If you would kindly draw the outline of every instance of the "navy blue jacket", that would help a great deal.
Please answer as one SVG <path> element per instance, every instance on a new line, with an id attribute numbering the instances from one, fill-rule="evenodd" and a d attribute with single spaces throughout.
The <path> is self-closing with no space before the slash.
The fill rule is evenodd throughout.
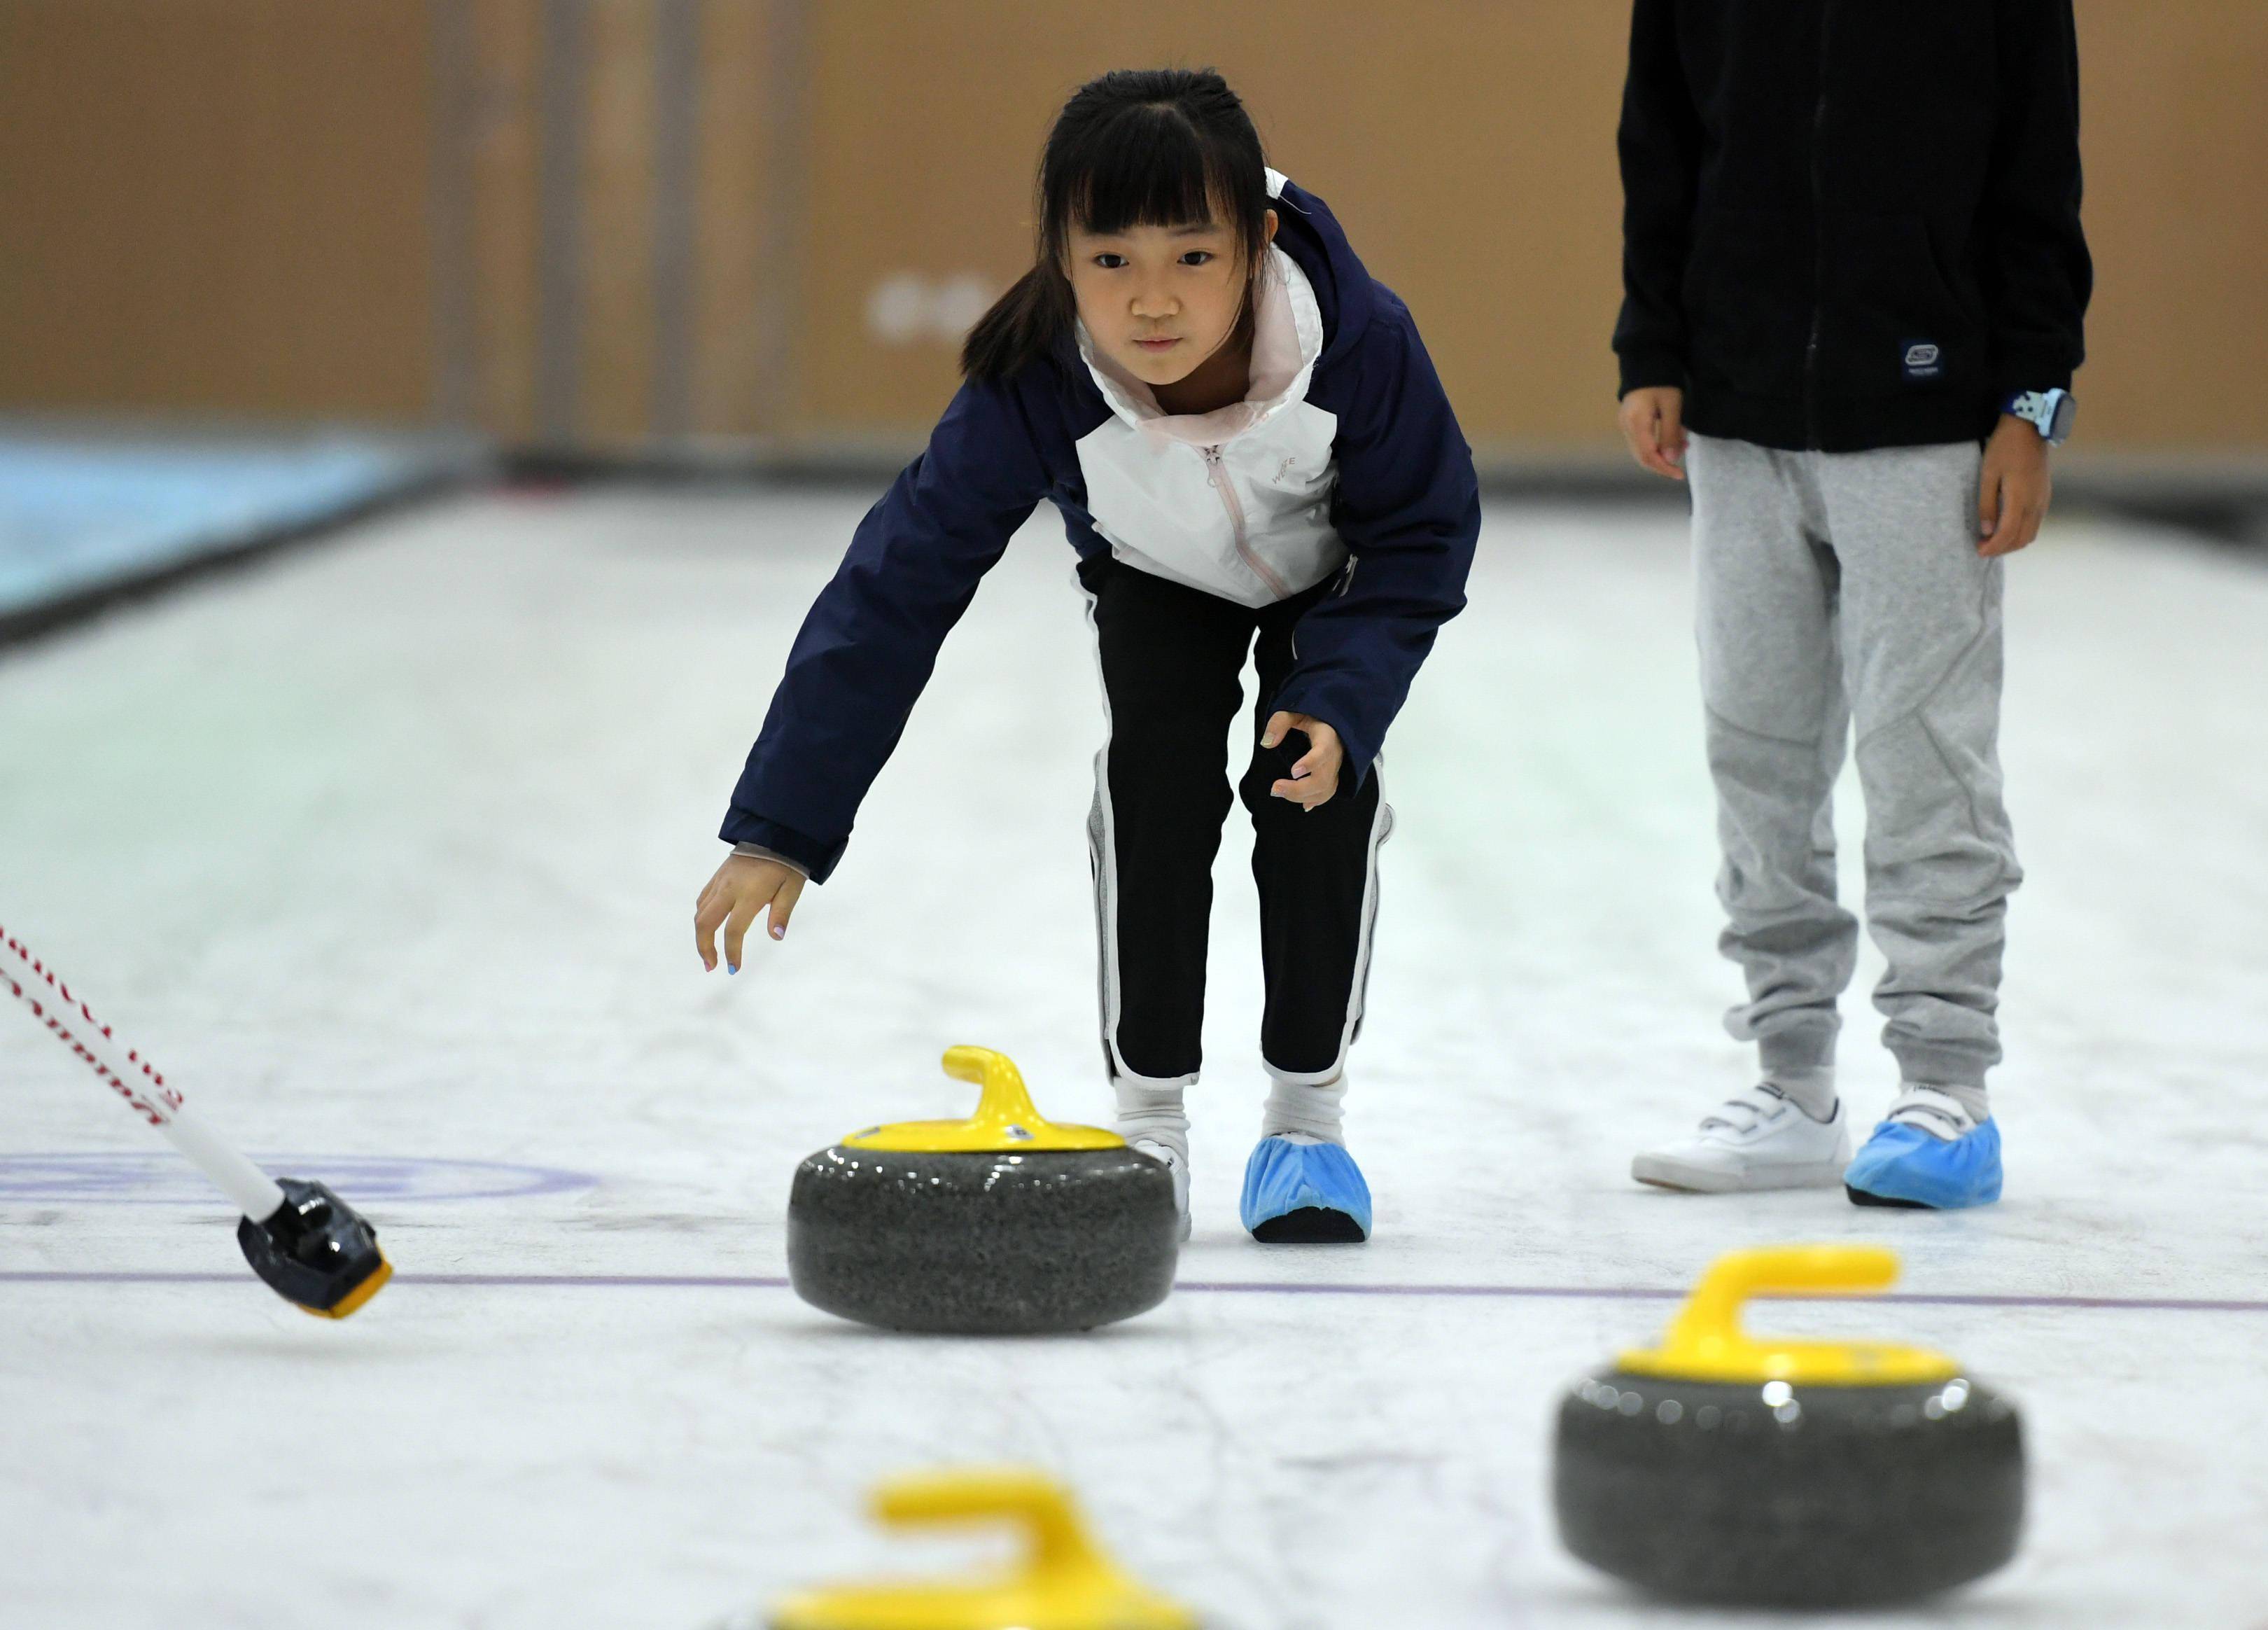
<path id="1" fill-rule="evenodd" d="M 1109 552 L 1090 520 L 1076 444 L 1111 412 L 1070 343 L 1006 381 L 964 383 L 919 455 L 861 521 L 843 564 L 806 616 L 720 831 L 725 841 L 755 843 L 796 860 L 822 881 L 839 861 L 862 799 L 895 748 L 945 639 L 1013 534 L 1044 498 L 1062 512 L 1070 541 L 1082 557 Z M 1481 517 L 1472 458 L 1406 306 L 1367 274 L 1322 202 L 1287 182 L 1281 195 L 1277 243 L 1310 279 L 1324 321 L 1324 340 L 1306 399 L 1336 416 L 1332 525 L 1351 554 L 1336 586 L 1296 628 L 1297 664 L 1273 706 L 1320 718 L 1338 731 L 1354 785 L 1366 776 L 1441 623 L 1460 611 Z"/>

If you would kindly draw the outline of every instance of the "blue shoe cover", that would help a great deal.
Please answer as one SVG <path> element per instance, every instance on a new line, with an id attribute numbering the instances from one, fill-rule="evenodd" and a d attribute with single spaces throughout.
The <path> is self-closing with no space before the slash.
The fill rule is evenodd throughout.
<path id="1" fill-rule="evenodd" d="M 1880 1124 L 1845 1172 L 1845 1189 L 1853 1203 L 1940 1209 L 1956 1209 L 1992 1203 L 2000 1198 L 2003 1180 L 2000 1138 L 1996 1119 L 1988 1119 L 1962 1137 L 1948 1142 L 1911 1125 L 1888 1121 Z"/>
<path id="2" fill-rule="evenodd" d="M 1366 1183 L 1351 1154 L 1341 1145 L 1298 1143 L 1284 1136 L 1269 1136 L 1258 1142 L 1248 1163 L 1241 1201 L 1241 1219 L 1248 1231 L 1263 1243 L 1360 1243 L 1368 1237 L 1373 1222 L 1372 1202 Z"/>

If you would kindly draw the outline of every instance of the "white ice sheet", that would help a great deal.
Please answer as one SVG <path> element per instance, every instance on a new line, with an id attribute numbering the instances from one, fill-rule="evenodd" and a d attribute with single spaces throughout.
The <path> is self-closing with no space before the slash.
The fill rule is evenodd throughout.
<path id="1" fill-rule="evenodd" d="M 1233 1188 L 1258 1116 L 1256 937 L 1239 815 L 1219 864 L 1207 1080 L 1196 1100 L 1197 1231 L 1182 1265 L 1188 1288 L 1152 1317 L 1086 1339 L 1005 1344 L 894 1339 L 832 1322 L 764 1284 L 635 1284 L 641 1278 L 776 1278 L 787 1178 L 797 1157 L 875 1117 L 955 1109 L 935 1055 L 955 1040 L 1010 1051 L 1059 1117 L 1106 1116 L 1093 1029 L 1093 942 L 1082 826 L 1100 712 L 1066 548 L 1043 513 L 982 592 L 865 812 L 843 869 L 736 978 L 701 975 L 688 927 L 723 803 L 796 624 L 863 506 L 843 498 L 605 495 L 468 499 L 0 659 L 0 923 L 38 945 L 249 1148 L 353 1158 L 402 1280 L 343 1326 L 293 1313 L 241 1272 L 222 1209 L 143 1171 L 102 1194 L 23 1193 L 27 1154 L 136 1155 L 153 1145 L 18 1014 L 0 1023 L 0 1619 L 11 1626 L 692 1626 L 812 1581 L 972 1553 L 883 1539 L 858 1510 L 876 1477 L 938 1462 L 1028 1458 L 1071 1477 L 1130 1564 L 1231 1626 L 1602 1626 L 1672 1621 L 1557 1553 L 1543 1485 L 1554 1388 L 1660 1323 L 1669 1291 L 1728 1245 L 1786 1238 L 1888 1239 L 1906 1251 L 1911 1292 L 2050 1302 L 1764 1310 L 1773 1323 L 1897 1335 L 1955 1349 L 2029 1408 L 2036 1519 L 2017 1565 L 1937 1613 L 1873 1623 L 2242 1625 L 2268 1616 L 2268 1287 L 2261 1164 L 2268 1099 L 2268 570 L 2169 538 L 2064 520 L 2013 571 L 2006 760 L 2029 883 L 2015 903 L 1999 1104 L 2009 1145 L 2007 1200 L 1967 1215 L 1859 1213 L 1835 1193 L 1694 1199 L 1633 1188 L 1627 1157 L 1743 1082 L 1743 1056 L 1716 1027 L 1736 977 L 1713 955 L 1711 818 L 1693 691 L 1681 525 L 1661 512 L 1495 506 L 1467 618 L 1449 629 L 1391 743 L 1387 788 L 1399 812 L 1350 1130 L 1379 1198 L 1379 1237 L 1362 1250 L 1268 1251 L 1236 1230 Z M 598 1179 L 517 1196 L 368 1162 L 409 1156 L 524 1163 Z M 1846 1003 L 1845 1078 L 1863 1121 L 1892 1088 L 1862 990 Z M 1290 1294 L 1301 1284 L 1495 1294 Z M 23 1277 L 215 1273 L 184 1283 Z M 2078 1302 L 2245 1302 L 2222 1310 Z"/>

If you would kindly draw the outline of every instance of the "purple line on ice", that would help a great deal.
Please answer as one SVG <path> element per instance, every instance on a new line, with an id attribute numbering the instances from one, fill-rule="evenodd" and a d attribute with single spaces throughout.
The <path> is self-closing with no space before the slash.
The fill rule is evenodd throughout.
<path id="1" fill-rule="evenodd" d="M 421 1202 L 518 1199 L 564 1193 L 598 1185 L 593 1174 L 526 1163 L 464 1158 L 356 1154 L 257 1154 L 254 1162 L 271 1172 L 323 1181 L 355 1202 L 387 1205 Z M 0 1155 L 0 1203 L 44 1203 L 199 1206 L 225 1204 L 202 1176 L 167 1150 L 126 1152 L 28 1152 Z"/>
<path id="2" fill-rule="evenodd" d="M 1604 1301 L 1681 1301 L 1689 1294 L 1685 1288 L 1451 1284 L 1346 1284 L 1266 1281 L 1182 1281 L 1174 1287 L 1180 1292 L 1199 1294 Z M 790 1282 L 782 1276 L 716 1275 L 399 1273 L 394 1283 L 401 1286 L 512 1288 L 785 1289 Z M 1900 1293 L 1854 1300 L 1916 1305 L 2072 1310 L 2268 1313 L 2268 1300 L 1970 1294 Z M 0 1272 L 0 1284 L 174 1284 L 242 1282 L 242 1272 L 33 1270 Z"/>

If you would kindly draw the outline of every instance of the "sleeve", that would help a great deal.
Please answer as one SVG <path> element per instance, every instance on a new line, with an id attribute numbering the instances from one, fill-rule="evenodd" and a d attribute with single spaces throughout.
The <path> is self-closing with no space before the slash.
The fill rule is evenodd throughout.
<path id="1" fill-rule="evenodd" d="M 1624 299 L 1612 342 L 1620 363 L 1620 394 L 1650 387 L 1686 385 L 1689 336 L 1682 294 L 1697 189 L 1703 135 L 1679 56 L 1675 24 L 1675 0 L 1634 0 L 1628 71 L 1616 138 L 1624 195 Z"/>
<path id="2" fill-rule="evenodd" d="M 1339 468 L 1331 518 L 1351 557 L 1333 590 L 1302 616 L 1294 631 L 1295 665 L 1274 707 L 1309 714 L 1331 725 L 1342 739 L 1354 785 L 1366 778 L 1441 625 L 1461 610 L 1480 526 L 1478 489 L 1471 454 L 1410 315 L 1398 301 L 1380 289 L 1381 306 L 1355 360 L 1351 397 L 1333 446 Z"/>
<path id="3" fill-rule="evenodd" d="M 1999 0 L 1997 54 L 1999 69 L 1999 113 L 1982 210 L 1984 285 L 1991 322 L 1992 380 L 1999 399 L 2024 391 L 2068 388 L 2084 356 L 2083 320 L 2092 289 L 2092 263 L 2080 224 L 2081 182 L 2077 41 L 2072 0 Z"/>
<path id="4" fill-rule="evenodd" d="M 965 383 L 918 456 L 861 521 L 843 563 L 806 616 L 719 833 L 727 843 L 756 845 L 808 869 L 814 881 L 825 881 L 847 845 L 857 809 L 898 741 L 946 637 L 965 611 L 982 579 L 1050 485 L 1021 396 L 1013 384 Z"/>

